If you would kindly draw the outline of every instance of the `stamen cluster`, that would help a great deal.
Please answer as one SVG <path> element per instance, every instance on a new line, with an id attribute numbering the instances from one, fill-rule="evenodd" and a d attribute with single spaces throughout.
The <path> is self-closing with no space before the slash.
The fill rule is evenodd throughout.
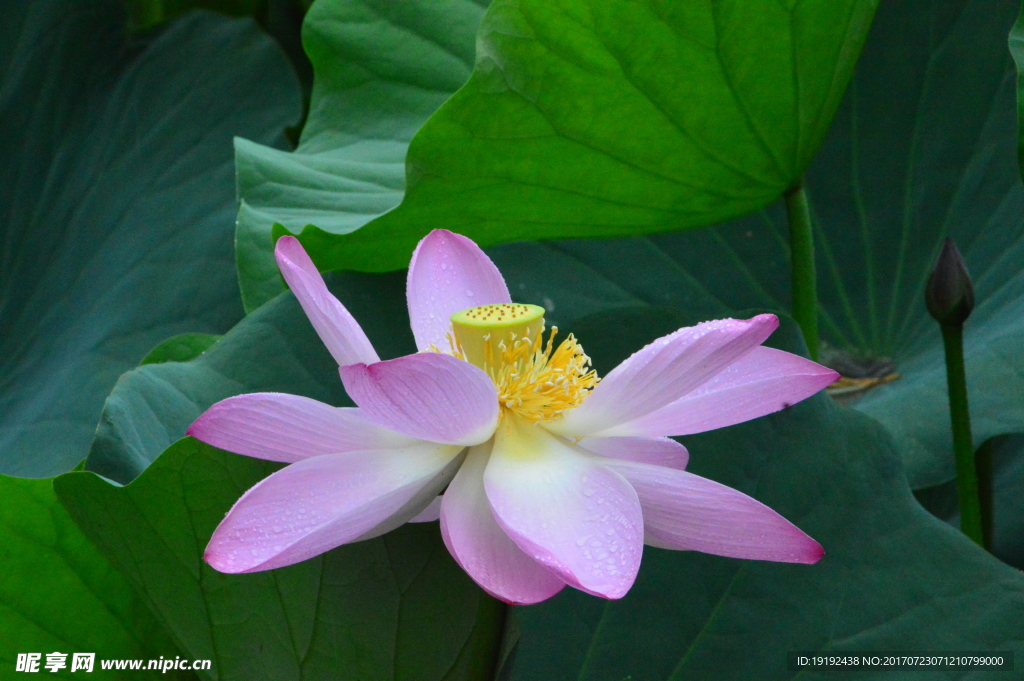
<path id="1" fill-rule="evenodd" d="M 487 353 L 494 359 L 483 367 L 497 386 L 500 405 L 525 420 L 533 422 L 557 419 L 565 412 L 581 405 L 588 393 L 599 381 L 598 375 L 590 366 L 590 360 L 571 333 L 556 349 L 554 342 L 558 328 L 552 328 L 547 343 L 543 343 L 543 333 L 532 339 L 526 337 L 499 342 L 495 353 Z"/>

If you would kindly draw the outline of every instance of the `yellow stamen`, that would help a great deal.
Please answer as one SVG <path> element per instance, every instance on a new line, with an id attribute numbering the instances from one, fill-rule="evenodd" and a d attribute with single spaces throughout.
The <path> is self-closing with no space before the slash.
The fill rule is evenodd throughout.
<path id="1" fill-rule="evenodd" d="M 543 339 L 544 327 L 542 307 L 519 305 L 490 305 L 461 312 L 452 316 L 454 335 L 449 341 L 454 354 L 481 367 L 493 380 L 497 388 L 501 408 L 527 421 L 555 420 L 567 411 L 580 405 L 599 379 L 582 348 L 571 334 L 556 347 L 554 343 L 558 328 L 553 328 L 545 345 Z"/>

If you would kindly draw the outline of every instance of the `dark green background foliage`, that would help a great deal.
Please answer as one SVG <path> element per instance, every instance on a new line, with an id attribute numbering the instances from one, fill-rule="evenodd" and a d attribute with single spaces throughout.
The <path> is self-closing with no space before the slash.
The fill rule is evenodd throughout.
<path id="1" fill-rule="evenodd" d="M 996 555 L 1020 565 L 1021 435 L 1024 409 L 1021 251 L 1024 201 L 1016 165 L 1015 76 L 1005 39 L 1019 7 L 1009 0 L 919 0 L 879 4 L 864 0 L 823 3 L 498 0 L 492 8 L 471 0 L 318 0 L 306 16 L 302 40 L 316 75 L 298 148 L 288 152 L 284 129 L 299 120 L 303 88 L 280 49 L 254 22 L 195 12 L 132 35 L 120 4 L 7 3 L 0 11 L 0 142 L 10 161 L 1 167 L 0 472 L 41 477 L 68 471 L 88 453 L 87 470 L 40 481 L 0 476 L 0 637 L 0 666 L 24 650 L 94 651 L 105 657 L 212 658 L 214 679 L 489 679 L 498 665 L 503 679 L 787 679 L 786 650 L 1011 650 L 1024 655 L 1024 578 L 921 509 L 909 489 L 949 480 L 952 471 L 939 335 L 924 311 L 920 291 L 943 236 L 956 236 L 975 278 L 979 304 L 965 331 L 976 440 L 993 437 L 997 474 Z M 892 356 L 902 377 L 844 409 L 823 395 L 757 421 L 687 438 L 693 471 L 737 488 L 771 505 L 824 544 L 827 556 L 815 566 L 770 564 L 648 548 L 635 589 L 613 603 L 568 590 L 545 604 L 510 610 L 483 594 L 447 555 L 435 524 L 412 525 L 287 568 L 250 575 L 222 575 L 200 560 L 211 531 L 243 491 L 279 466 L 222 452 L 182 436 L 201 411 L 229 395 L 273 389 L 346 405 L 336 366 L 281 280 L 272 259 L 273 234 L 298 231 L 318 264 L 380 270 L 404 267 L 416 239 L 433 227 L 457 228 L 489 244 L 515 239 L 648 234 L 760 211 L 718 227 L 616 239 L 506 243 L 489 248 L 516 300 L 544 305 L 549 322 L 576 333 L 602 373 L 656 336 L 704 319 L 789 308 L 789 258 L 782 207 L 771 203 L 804 173 L 816 232 L 824 355 L 857 363 Z M 404 274 L 342 272 L 326 278 L 386 359 L 413 351 L 404 302 Z M 186 3 L 132 1 L 137 27 L 176 14 Z M 801 335 L 786 317 L 770 344 L 803 353 Z M 303 4 L 272 1 L 232 6 L 271 27 L 270 9 Z M 233 134 L 239 200 L 235 266 L 231 260 Z M 929 506 L 954 521 L 948 489 L 929 492 Z M 945 673 L 859 673 L 856 678 L 949 678 Z"/>
<path id="2" fill-rule="evenodd" d="M 242 316 L 232 262 L 231 227 L 235 208 L 232 178 L 232 135 L 246 135 L 270 144 L 284 145 L 283 128 L 298 116 L 296 81 L 277 46 L 249 20 L 234 21 L 208 13 L 193 14 L 144 39 L 128 39 L 120 3 L 5 2 L 0 10 L 0 69 L 5 78 L 0 105 L 0 225 L 0 259 L 0 472 L 41 478 L 69 470 L 86 455 L 104 398 L 119 377 L 165 337 L 182 332 L 223 332 Z"/>

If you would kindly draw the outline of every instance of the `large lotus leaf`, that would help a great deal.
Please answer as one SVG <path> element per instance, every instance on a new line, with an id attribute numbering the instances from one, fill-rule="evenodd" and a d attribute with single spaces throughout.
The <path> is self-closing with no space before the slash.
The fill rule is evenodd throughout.
<path id="1" fill-rule="evenodd" d="M 301 45 L 301 27 L 304 15 L 313 0 L 123 0 L 129 19 L 129 29 L 133 31 L 144 31 L 173 20 L 192 10 L 203 9 L 235 17 L 253 17 L 267 33 L 277 41 L 292 63 L 301 82 L 303 95 L 307 100 L 312 78 L 312 69 Z M 296 129 L 290 128 L 288 132 L 290 140 L 292 132 L 298 133 Z"/>
<path id="2" fill-rule="evenodd" d="M 349 268 L 374 271 L 402 268 L 418 239 L 436 225 L 455 229 L 486 245 L 522 239 L 631 235 L 703 226 L 761 209 L 796 183 L 813 158 L 841 100 L 877 4 L 874 0 L 834 0 L 830 2 L 609 0 L 501 0 L 491 5 L 481 26 L 478 59 L 470 81 L 416 134 L 407 159 L 408 192 L 399 207 L 350 236 L 338 237 L 320 223 L 303 233 L 303 240 L 323 269 Z"/>
<path id="3" fill-rule="evenodd" d="M 54 486 L 61 501 L 85 532 L 126 576 L 192 658 L 213 660 L 210 679 L 246 681 L 311 680 L 338 681 L 452 681 L 486 679 L 494 672 L 505 606 L 485 595 L 448 555 L 435 524 L 408 525 L 381 538 L 350 544 L 299 564 L 267 572 L 237 575 L 220 574 L 203 562 L 202 553 L 216 525 L 244 491 L 281 465 L 232 455 L 187 438 L 174 445 L 128 487 L 113 486 L 92 473 L 72 472 L 56 479 Z"/>
<path id="4" fill-rule="evenodd" d="M 469 77 L 474 57 L 474 38 L 487 0 L 319 0 L 307 13 L 302 38 L 315 72 L 310 110 L 298 148 L 292 154 L 243 139 L 236 140 L 237 183 L 241 202 L 237 225 L 237 261 L 244 305 L 249 312 L 285 289 L 273 260 L 271 227 L 278 222 L 296 232 L 312 222 L 334 234 L 348 233 L 399 204 L 404 193 L 406 152 L 410 139 L 429 116 Z"/>
<path id="5" fill-rule="evenodd" d="M 1024 195 L 1015 160 L 1014 72 L 1004 38 L 1019 7 L 1014 1 L 924 1 L 881 5 L 853 80 L 832 129 L 806 179 L 817 239 L 821 334 L 830 346 L 821 355 L 855 368 L 881 357 L 893 358 L 901 378 L 865 395 L 853 405 L 881 421 L 897 438 L 914 488 L 949 481 L 954 474 L 941 337 L 923 302 L 923 287 L 946 234 L 956 238 L 975 280 L 978 304 L 965 328 L 965 351 L 975 443 L 1000 434 L 1024 431 Z M 522 260 L 527 275 L 516 285 L 552 298 L 591 296 L 625 305 L 637 300 L 684 309 L 690 319 L 708 318 L 751 307 L 789 309 L 789 259 L 784 209 L 776 207 L 713 229 L 630 240 L 564 242 L 548 246 L 512 245 L 495 249 L 505 269 Z M 578 281 L 602 282 L 600 294 L 565 285 L 580 268 L 588 270 Z"/>
<path id="6" fill-rule="evenodd" d="M 2 225 L 0 295 L 0 471 L 21 476 L 46 476 L 70 470 L 87 452 L 104 399 L 120 374 L 132 367 L 163 338 L 182 332 L 223 332 L 242 315 L 232 261 L 232 220 L 236 209 L 232 181 L 231 136 L 241 134 L 272 144 L 283 144 L 282 130 L 299 115 L 296 79 L 277 47 L 252 22 L 199 13 L 186 16 L 143 44 L 125 39 L 125 16 L 119 1 L 100 3 L 4 2 L 0 13 L 0 72 L 4 75 L 0 107 L 0 218 Z"/>
<path id="7" fill-rule="evenodd" d="M 66 668 L 45 674 L 51 678 L 72 679 L 82 677 L 80 672 L 71 673 L 71 654 L 92 652 L 98 655 L 93 667 L 98 678 L 108 679 L 132 676 L 101 672 L 99 659 L 141 659 L 174 658 L 180 652 L 127 581 L 77 527 L 57 499 L 50 480 L 19 479 L 0 475 L 0 535 L 0 561 L 5 575 L 0 581 L 0 665 L 6 675 L 15 670 L 17 653 L 42 653 L 40 668 L 46 661 L 45 654 L 57 651 L 68 655 Z M 196 678 L 191 673 L 172 672 L 171 679 Z"/>
<path id="8" fill-rule="evenodd" d="M 786 666 L 786 651 L 1011 650 L 1019 657 L 1024 649 L 1024 576 L 984 552 L 957 531 L 925 512 L 909 492 L 899 453 L 891 436 L 874 420 L 819 395 L 778 414 L 714 432 L 683 438 L 691 454 L 691 471 L 740 489 L 776 509 L 824 544 L 826 556 L 814 566 L 747 561 L 645 547 L 639 580 L 623 600 L 607 602 L 569 589 L 544 604 L 514 609 L 520 630 L 518 650 L 505 671 L 506 679 L 764 680 L 794 678 Z M 594 315 L 576 322 L 573 329 L 602 373 L 673 323 L 668 312 L 647 306 Z M 891 672 L 858 672 L 856 678 L 946 679 L 949 673 L 918 670 L 901 676 Z M 791 321 L 778 331 L 773 344 L 795 351 L 803 342 Z M 963 673 L 955 678 L 989 678 L 990 672 Z M 835 678 L 830 674 L 803 673 L 800 678 Z"/>

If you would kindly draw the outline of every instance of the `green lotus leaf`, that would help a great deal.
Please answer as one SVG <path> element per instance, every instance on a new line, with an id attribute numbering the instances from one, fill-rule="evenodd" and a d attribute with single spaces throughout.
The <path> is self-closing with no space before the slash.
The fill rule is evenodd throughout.
<path id="1" fill-rule="evenodd" d="M 0 206 L 4 236 L 0 248 L 0 472 L 41 478 L 72 469 L 87 453 L 104 400 L 120 374 L 134 366 L 161 340 L 182 332 L 220 333 L 242 316 L 232 262 L 232 221 L 236 207 L 232 182 L 231 138 L 239 134 L 283 146 L 283 128 L 299 116 L 296 78 L 276 45 L 251 22 L 202 13 L 191 14 L 145 39 L 127 39 L 122 4 L 111 0 L 98 3 L 4 3 L 0 12 L 0 63 L 4 94 L 0 102 Z"/>
<path id="2" fill-rule="evenodd" d="M 794 185 L 813 158 L 841 100 L 877 3 L 872 0 L 846 0 L 824 3 L 758 1 L 669 3 L 661 0 L 501 0 L 491 5 L 480 28 L 479 56 L 470 81 L 416 134 L 407 157 L 408 191 L 400 206 L 350 236 L 340 237 L 319 223 L 303 232 L 301 239 L 322 269 L 390 270 L 404 266 L 416 242 L 433 227 L 442 226 L 464 233 L 483 245 L 516 240 L 641 234 L 703 226 L 761 209 Z"/>
<path id="3" fill-rule="evenodd" d="M 50 678 L 79 679 L 84 671 L 71 672 L 72 653 L 95 653 L 94 670 L 98 678 L 127 678 L 132 674 L 116 674 L 101 671 L 101 660 L 174 658 L 181 653 L 127 581 L 79 529 L 58 501 L 50 479 L 32 480 L 0 476 L 0 559 L 5 575 L 0 581 L 0 666 L 6 675 L 14 672 L 18 653 L 41 653 L 40 670 Z M 66 653 L 66 668 L 52 672 L 43 668 L 46 653 Z M 172 671 L 167 679 L 195 679 L 194 674 Z"/>
<path id="4" fill-rule="evenodd" d="M 177 335 L 165 340 L 147 354 L 140 363 L 140 365 L 166 362 L 171 361 L 180 362 L 189 361 L 200 355 L 211 347 L 221 336 L 213 334 L 190 333 Z"/>
<path id="5" fill-rule="evenodd" d="M 312 222 L 333 234 L 349 233 L 399 204 L 405 189 L 405 155 L 410 140 L 427 118 L 468 79 L 474 58 L 474 38 L 487 0 L 320 0 L 308 11 L 303 30 L 303 42 L 315 72 L 309 115 L 294 154 L 245 139 L 236 139 L 236 169 L 240 206 L 237 225 L 237 266 L 244 304 L 250 312 L 285 289 L 273 259 L 272 228 L 276 222 L 296 232 Z"/>

